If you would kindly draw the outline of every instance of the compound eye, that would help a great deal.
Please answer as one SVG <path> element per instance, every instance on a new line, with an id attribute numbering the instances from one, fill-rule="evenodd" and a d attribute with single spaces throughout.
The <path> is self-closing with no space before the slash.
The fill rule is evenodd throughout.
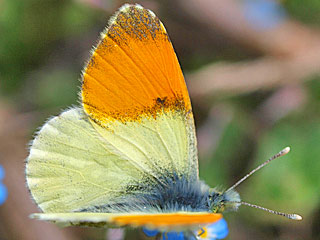
<path id="1" fill-rule="evenodd" d="M 218 209 L 219 208 L 215 206 L 215 207 L 212 208 L 212 212 L 215 213 L 217 213 Z"/>

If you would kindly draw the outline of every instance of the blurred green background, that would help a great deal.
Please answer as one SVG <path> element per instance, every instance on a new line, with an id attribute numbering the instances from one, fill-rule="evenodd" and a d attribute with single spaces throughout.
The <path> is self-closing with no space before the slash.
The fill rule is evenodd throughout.
<path id="1" fill-rule="evenodd" d="M 297 1 L 243 0 L 204 0 L 148 1 L 136 1 L 153 10 L 166 26 L 184 72 L 193 105 L 198 135 L 200 164 L 200 175 L 210 186 L 229 187 L 245 174 L 286 146 L 291 146 L 291 152 L 251 177 L 237 188 L 243 200 L 279 211 L 300 213 L 304 218 L 302 222 L 297 222 L 244 206 L 236 213 L 226 213 L 225 217 L 229 224 L 230 233 L 227 239 L 320 239 L 320 84 L 319 80 L 320 64 L 320 0 Z M 29 214 L 38 210 L 29 198 L 24 179 L 24 160 L 27 156 L 28 143 L 39 126 L 49 117 L 72 105 L 77 105 L 81 71 L 90 54 L 90 50 L 107 23 L 108 18 L 126 1 L 106 0 L 0 0 L 0 163 L 7 170 L 4 182 L 8 186 L 9 197 L 6 203 L 0 207 L 0 239 L 109 239 L 122 239 L 119 232 L 101 229 L 59 228 L 51 224 L 28 219 Z M 125 239 L 144 239 L 141 230 L 127 229 Z"/>

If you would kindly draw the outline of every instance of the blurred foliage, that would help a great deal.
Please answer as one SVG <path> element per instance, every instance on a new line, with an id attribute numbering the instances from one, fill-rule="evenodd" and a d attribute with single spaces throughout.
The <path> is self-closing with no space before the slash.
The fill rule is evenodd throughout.
<path id="1" fill-rule="evenodd" d="M 0 69 L 2 84 L 0 89 L 0 93 L 5 95 L 16 94 L 25 86 L 26 77 L 29 72 L 39 68 L 45 64 L 49 55 L 57 48 L 57 44 L 69 37 L 75 37 L 90 28 L 94 22 L 93 16 L 95 13 L 89 8 L 84 5 L 78 4 L 70 0 L 65 1 L 49 0 L 44 1 L 34 0 L 25 1 L 15 0 L 7 0 L 1 3 L 0 27 L 1 31 L 0 46 Z"/>
<path id="2" fill-rule="evenodd" d="M 291 153 L 283 157 L 271 166 L 255 176 L 254 181 L 250 181 L 244 195 L 248 199 L 258 202 L 266 206 L 272 205 L 287 212 L 298 210 L 306 217 L 311 216 L 314 210 L 318 207 L 320 202 L 318 189 L 320 180 L 319 172 L 320 166 L 319 158 L 320 150 L 318 140 L 320 137 L 320 127 L 319 123 L 313 119 L 303 121 L 302 119 L 292 119 L 292 120 L 280 122 L 269 131 L 262 136 L 257 159 L 266 159 L 271 156 L 266 153 L 276 153 L 281 147 L 290 146 L 292 150 Z M 272 217 L 269 215 L 262 217 L 257 211 L 256 215 L 260 215 L 260 218 L 266 219 Z"/>
<path id="3" fill-rule="evenodd" d="M 240 176 L 244 168 L 244 167 L 240 165 L 244 163 L 240 161 L 235 162 L 234 159 L 237 159 L 247 157 L 252 152 L 248 148 L 248 146 L 252 147 L 251 141 L 248 135 L 249 129 L 248 130 L 249 125 L 244 125 L 241 121 L 247 117 L 243 114 L 237 114 L 229 124 L 225 128 L 222 136 L 218 144 L 217 148 L 209 157 L 211 161 L 205 161 L 204 159 L 200 159 L 200 174 L 206 181 L 210 186 L 218 186 L 218 190 L 221 186 L 220 190 L 224 190 L 231 185 L 230 178 L 234 179 Z M 238 172 L 231 172 L 236 171 Z"/>
<path id="4" fill-rule="evenodd" d="M 286 8 L 287 11 L 298 20 L 299 20 L 306 23 L 314 25 L 320 25 L 320 14 L 319 16 L 320 8 L 320 1 L 316 0 L 311 0 L 303 1 L 303 5 L 301 1 L 297 0 L 286 0 L 282 2 Z"/>

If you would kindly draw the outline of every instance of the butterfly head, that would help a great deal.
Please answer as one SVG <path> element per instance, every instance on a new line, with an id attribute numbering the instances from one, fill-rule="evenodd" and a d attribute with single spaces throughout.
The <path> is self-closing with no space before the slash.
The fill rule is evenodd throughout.
<path id="1" fill-rule="evenodd" d="M 214 189 L 212 189 L 209 199 L 210 201 L 210 208 L 213 213 L 221 213 L 224 211 L 236 211 L 241 204 L 241 201 L 240 196 L 237 192 L 233 190 L 229 190 L 222 192 L 217 191 Z"/>

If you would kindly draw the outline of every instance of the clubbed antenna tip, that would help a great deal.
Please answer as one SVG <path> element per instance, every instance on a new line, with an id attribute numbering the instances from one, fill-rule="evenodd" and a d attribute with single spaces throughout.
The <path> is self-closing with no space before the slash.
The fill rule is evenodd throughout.
<path id="1" fill-rule="evenodd" d="M 302 216 L 301 216 L 297 214 L 292 214 L 290 217 L 290 219 L 296 220 L 300 220 L 298 221 L 302 220 Z"/>
<path id="2" fill-rule="evenodd" d="M 290 147 L 287 147 L 285 148 L 281 151 L 279 152 L 279 156 L 283 156 L 290 152 L 291 148 L 290 150 Z"/>
<path id="3" fill-rule="evenodd" d="M 254 208 L 258 209 L 274 214 L 285 217 L 289 219 L 296 220 L 302 220 L 302 217 L 300 215 L 296 214 L 290 214 L 277 211 L 269 209 L 268 209 L 264 207 L 249 203 L 241 201 L 242 202 L 238 202 L 239 204 L 248 206 Z"/>

